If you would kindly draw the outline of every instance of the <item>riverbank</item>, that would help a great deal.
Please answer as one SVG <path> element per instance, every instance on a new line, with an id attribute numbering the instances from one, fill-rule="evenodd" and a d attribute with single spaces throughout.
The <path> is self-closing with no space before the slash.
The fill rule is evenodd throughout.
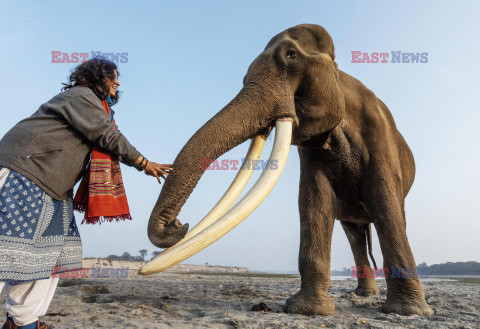
<path id="1" fill-rule="evenodd" d="M 307 316 L 287 314 L 282 311 L 285 300 L 299 290 L 300 279 L 294 276 L 251 273 L 243 269 L 220 273 L 214 271 L 206 273 L 204 267 L 183 267 L 184 272 L 174 270 L 145 277 L 137 275 L 136 269 L 130 269 L 126 278 L 91 278 L 61 279 L 52 303 L 44 320 L 54 325 L 56 329 L 89 328 L 321 328 L 323 324 L 326 328 L 462 328 L 471 329 L 480 327 L 480 280 L 474 278 L 455 281 L 437 281 L 423 282 L 427 301 L 436 314 L 430 317 L 408 316 L 381 313 L 380 308 L 386 297 L 385 280 L 378 280 L 381 296 L 360 297 L 351 292 L 356 286 L 356 280 L 332 281 L 329 293 L 336 305 L 336 313 L 331 316 Z M 269 308 L 269 312 L 254 312 L 251 308 L 263 302 Z M 5 295 L 1 294 L 0 304 L 4 305 Z M 97 266 L 120 266 L 115 263 L 104 265 Z"/>

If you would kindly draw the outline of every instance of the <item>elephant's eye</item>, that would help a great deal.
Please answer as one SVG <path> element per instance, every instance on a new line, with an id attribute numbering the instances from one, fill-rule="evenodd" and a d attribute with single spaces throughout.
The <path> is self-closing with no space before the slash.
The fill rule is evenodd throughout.
<path id="1" fill-rule="evenodd" d="M 295 58 L 297 54 L 295 50 L 288 50 L 286 53 L 286 58 L 289 59 L 293 59 Z"/>

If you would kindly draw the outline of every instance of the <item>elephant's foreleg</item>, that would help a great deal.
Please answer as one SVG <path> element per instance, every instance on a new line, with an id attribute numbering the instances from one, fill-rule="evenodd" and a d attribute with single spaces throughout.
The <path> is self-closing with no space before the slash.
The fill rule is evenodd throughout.
<path id="1" fill-rule="evenodd" d="M 387 292 L 387 300 L 383 307 L 383 311 L 407 315 L 430 315 L 434 313 L 426 303 L 423 289 L 418 276 L 414 259 L 407 239 L 403 205 L 403 196 L 399 187 L 392 184 L 392 180 L 386 179 L 372 188 L 372 216 L 379 238 L 384 260 L 384 272 L 386 272 Z M 387 187 L 387 182 L 391 182 Z"/>
<path id="2" fill-rule="evenodd" d="M 301 228 L 300 236 L 299 269 L 301 277 L 301 288 L 299 292 L 287 300 L 286 311 L 290 313 L 329 315 L 334 313 L 336 307 L 328 294 L 328 289 L 330 282 L 330 263 L 331 241 L 334 220 L 333 213 L 334 194 L 328 180 L 316 166 L 315 162 L 299 150 L 301 162 L 301 171 L 299 197 L 300 222 Z"/>
<path id="3" fill-rule="evenodd" d="M 366 234 L 367 226 L 365 225 L 359 226 L 353 223 L 345 222 L 341 222 L 351 247 L 357 269 L 358 277 L 357 275 L 358 285 L 355 291 L 356 295 L 365 296 L 377 295 L 380 293 L 377 287 L 369 262 L 367 252 L 367 239 Z"/>

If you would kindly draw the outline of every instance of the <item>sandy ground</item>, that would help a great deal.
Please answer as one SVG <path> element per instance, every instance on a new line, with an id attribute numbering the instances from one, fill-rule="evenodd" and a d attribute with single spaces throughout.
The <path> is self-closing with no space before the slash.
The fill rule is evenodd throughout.
<path id="1" fill-rule="evenodd" d="M 90 278 L 61 279 L 48 313 L 43 319 L 58 328 L 321 328 L 323 324 L 327 328 L 480 328 L 480 284 L 478 279 L 459 281 L 435 281 L 423 283 L 427 301 L 435 312 L 434 316 L 426 317 L 385 314 L 380 312 L 380 305 L 385 300 L 386 288 L 384 281 L 379 281 L 380 296 L 360 297 L 351 292 L 356 286 L 355 280 L 332 281 L 330 292 L 336 304 L 336 313 L 332 316 L 307 316 L 286 314 L 282 311 L 285 300 L 299 289 L 300 279 L 292 277 L 266 276 L 244 272 L 241 268 L 239 273 L 196 273 L 190 269 L 178 273 L 168 272 L 146 277 L 138 276 L 135 270 L 129 270 L 126 278 Z M 263 302 L 272 310 L 269 312 L 253 312 L 251 307 Z M 5 296 L 2 292 L 0 303 L 4 306 Z"/>

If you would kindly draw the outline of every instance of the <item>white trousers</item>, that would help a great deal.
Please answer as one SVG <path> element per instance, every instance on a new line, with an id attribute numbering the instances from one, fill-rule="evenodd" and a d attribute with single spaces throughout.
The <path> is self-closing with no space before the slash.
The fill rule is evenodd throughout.
<path id="1" fill-rule="evenodd" d="M 4 288 L 7 295 L 6 304 L 6 311 L 13 319 L 17 326 L 23 326 L 37 321 L 39 317 L 45 315 L 54 295 L 58 282 L 59 278 L 50 278 L 11 285 L 8 282 L 0 281 L 0 293 Z M 0 170 L 0 192 L 11 170 L 7 169 L 7 167 Z"/>
<path id="2" fill-rule="evenodd" d="M 5 288 L 7 296 L 6 303 L 6 311 L 10 317 L 12 317 L 17 326 L 23 326 L 29 324 L 38 320 L 38 318 L 45 315 L 54 295 L 59 279 L 60 278 L 51 278 L 33 281 L 30 281 L 25 283 L 10 285 L 4 282 L 0 282 L 0 292 Z"/>

